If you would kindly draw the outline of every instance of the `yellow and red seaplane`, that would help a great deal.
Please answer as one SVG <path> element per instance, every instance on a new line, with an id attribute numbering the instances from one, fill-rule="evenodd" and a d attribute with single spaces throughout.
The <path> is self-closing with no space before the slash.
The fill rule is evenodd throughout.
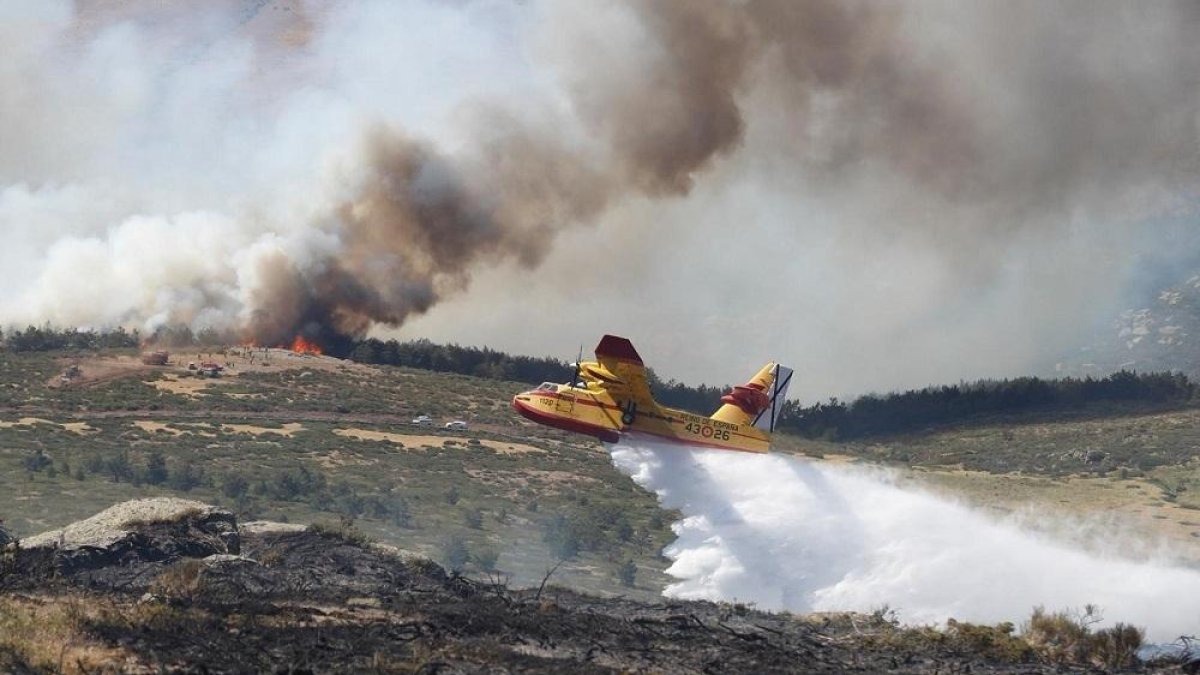
<path id="1" fill-rule="evenodd" d="M 653 399 L 642 360 L 628 339 L 605 334 L 595 350 L 596 362 L 576 362 L 573 379 L 567 384 L 544 383 L 535 389 L 516 395 L 512 401 L 513 408 L 523 416 L 540 424 L 596 437 L 605 442 L 617 442 L 621 434 L 640 433 L 688 444 L 746 452 L 767 453 L 793 371 L 776 363 L 768 363 L 746 384 L 735 387 L 721 399 L 723 404 L 710 418 L 662 406 Z"/>

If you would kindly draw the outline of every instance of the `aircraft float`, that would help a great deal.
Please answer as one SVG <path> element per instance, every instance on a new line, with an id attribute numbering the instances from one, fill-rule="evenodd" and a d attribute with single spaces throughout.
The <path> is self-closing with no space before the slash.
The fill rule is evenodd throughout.
<path id="1" fill-rule="evenodd" d="M 596 362 L 577 361 L 572 381 L 566 384 L 544 383 L 535 389 L 516 395 L 512 401 L 513 408 L 526 418 L 543 425 L 592 436 L 606 442 L 617 442 L 622 434 L 644 434 L 682 443 L 743 452 L 766 453 L 781 410 L 793 370 L 773 362 L 767 364 L 746 384 L 735 387 L 721 399 L 723 404 L 710 418 L 659 405 L 652 397 L 642 359 L 627 338 L 605 335 L 595 349 Z"/>

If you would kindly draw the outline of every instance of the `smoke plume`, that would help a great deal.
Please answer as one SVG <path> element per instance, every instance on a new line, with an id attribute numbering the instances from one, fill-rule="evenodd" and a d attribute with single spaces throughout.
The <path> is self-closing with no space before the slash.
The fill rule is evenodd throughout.
<path id="1" fill-rule="evenodd" d="M 1139 260 L 1179 257 L 1193 235 L 1163 219 L 1191 215 L 1197 180 L 1197 13 L 1190 3 L 920 3 L 728 1 L 309 3 L 300 2 L 122 3 L 55 1 L 0 8 L 6 56 L 0 68 L 0 225 L 7 241 L 0 262 L 17 282 L 0 293 L 0 322 L 213 328 L 272 345 L 300 334 L 334 348 L 373 330 L 396 328 L 521 351 L 551 351 L 622 323 L 642 329 L 672 375 L 733 380 L 765 357 L 793 358 L 815 388 L 835 393 L 1039 368 L 1060 352 L 1140 279 Z M 754 324 L 754 338 L 724 327 Z"/>
<path id="2" fill-rule="evenodd" d="M 908 623 L 944 622 L 947 618 L 990 623 L 1023 621 L 1037 605 L 1053 610 L 1080 610 L 1087 604 L 1098 605 L 1109 623 L 1120 621 L 1146 628 L 1150 640 L 1165 642 L 1193 633 L 1200 622 L 1200 572 L 1168 562 L 1126 559 L 1115 552 L 1121 542 L 1108 538 L 1109 553 L 1088 553 L 926 494 L 899 489 L 880 473 L 852 467 L 836 467 L 779 455 L 754 455 L 682 447 L 637 438 L 610 447 L 615 466 L 657 496 L 664 507 L 681 510 L 683 518 L 672 526 L 678 538 L 664 550 L 673 563 L 666 572 L 677 579 L 664 593 L 679 598 L 747 602 L 765 610 L 870 612 L 888 605 Z"/>
<path id="3" fill-rule="evenodd" d="M 268 282 L 253 302 L 252 336 L 267 344 L 286 343 L 297 332 L 331 345 L 346 337 L 362 337 L 376 323 L 400 326 L 411 314 L 425 312 L 446 294 L 465 289 L 471 268 L 482 261 L 510 257 L 531 268 L 541 261 L 558 226 L 595 215 L 606 199 L 603 181 L 591 175 L 561 149 L 537 140 L 514 123 L 478 147 L 477 154 L 456 161 L 441 154 L 431 147 L 380 128 L 369 133 L 362 174 L 352 198 L 337 205 L 330 217 L 336 221 L 341 245 L 315 268 L 301 269 L 283 259 L 271 259 L 260 267 Z"/>

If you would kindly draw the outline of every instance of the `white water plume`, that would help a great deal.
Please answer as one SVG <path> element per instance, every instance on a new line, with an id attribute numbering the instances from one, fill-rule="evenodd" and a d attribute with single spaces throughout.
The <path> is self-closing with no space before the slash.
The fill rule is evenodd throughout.
<path id="1" fill-rule="evenodd" d="M 665 444 L 638 438 L 609 446 L 615 466 L 657 496 L 664 507 L 681 511 L 684 518 L 672 525 L 677 538 L 664 552 L 673 562 L 666 572 L 679 580 L 666 588 L 665 595 L 681 598 L 747 602 L 765 610 L 816 611 L 871 611 L 887 605 L 908 623 L 944 622 L 947 618 L 988 623 L 1024 620 L 1039 604 L 1053 611 L 1098 605 L 1108 623 L 1119 621 L 1145 627 L 1149 640 L 1168 641 L 1200 631 L 1200 572 L 1170 563 L 1086 552 L 926 493 L 896 487 L 884 472 L 815 462 L 779 454 L 757 455 Z"/>

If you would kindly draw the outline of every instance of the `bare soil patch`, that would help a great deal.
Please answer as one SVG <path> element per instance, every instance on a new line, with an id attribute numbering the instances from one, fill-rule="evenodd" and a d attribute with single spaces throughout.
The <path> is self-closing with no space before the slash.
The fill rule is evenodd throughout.
<path id="1" fill-rule="evenodd" d="M 235 424 L 229 423 L 221 425 L 221 430 L 230 433 L 246 433 L 258 436 L 272 434 L 291 438 L 297 431 L 302 431 L 306 428 L 300 423 L 293 422 L 284 424 L 280 427 L 265 427 L 247 424 Z"/>
<path id="2" fill-rule="evenodd" d="M 30 417 L 23 417 L 13 421 L 0 421 L 0 428 L 11 428 L 19 426 L 24 427 L 31 427 L 37 424 L 45 424 L 56 425 L 57 423 L 42 418 Z"/>
<path id="3" fill-rule="evenodd" d="M 339 450 L 333 450 L 332 452 L 320 454 L 315 460 L 323 467 L 328 469 L 346 466 L 357 466 L 378 464 L 378 460 L 365 458 L 352 453 L 345 453 Z"/>
<path id="4" fill-rule="evenodd" d="M 181 435 L 186 432 L 175 428 L 167 423 L 149 420 L 138 420 L 131 423 L 136 427 L 149 433 L 165 432 L 175 436 Z"/>
<path id="5" fill-rule="evenodd" d="M 89 386 L 121 378 L 160 372 L 164 376 L 147 383 L 165 392 L 197 398 L 205 395 L 205 390 L 249 372 L 275 372 L 291 370 L 334 371 L 350 372 L 366 376 L 376 375 L 380 372 L 374 367 L 323 355 L 299 354 L 286 349 L 268 348 L 231 347 L 198 351 L 171 352 L 166 366 L 154 366 L 143 364 L 139 357 L 126 355 L 112 356 L 86 356 L 60 359 L 61 371 L 46 381 L 46 385 L 51 388 Z M 219 378 L 193 378 L 194 371 L 188 369 L 189 364 L 207 362 L 220 364 L 225 369 Z M 256 398 L 254 394 L 232 394 L 236 398 Z M 72 376 L 63 378 L 69 370 L 76 370 Z"/>
<path id="6" fill-rule="evenodd" d="M 95 356 L 78 358 L 58 359 L 63 371 L 46 381 L 46 385 L 51 388 L 89 386 L 133 375 L 165 369 L 161 366 L 149 366 L 142 363 L 139 358 L 123 355 L 117 356 Z M 68 377 L 67 373 L 73 369 L 74 373 Z"/>
<path id="7" fill-rule="evenodd" d="M 172 423 L 146 419 L 148 420 L 137 420 L 130 422 L 133 426 L 141 430 L 152 434 L 160 432 L 168 433 L 173 436 L 192 435 L 211 438 L 216 437 L 212 425 L 205 423 Z"/>
<path id="8" fill-rule="evenodd" d="M 425 446 L 444 446 L 446 441 L 451 441 L 466 446 L 471 439 L 459 436 L 444 436 L 405 434 L 379 431 L 357 428 L 335 429 L 333 433 L 345 437 L 354 438 L 359 440 L 384 441 L 401 445 L 407 448 L 417 448 Z M 500 454 L 545 453 L 542 449 L 530 445 L 507 441 L 499 441 L 487 439 L 476 439 L 479 445 Z"/>
<path id="9" fill-rule="evenodd" d="M 218 383 L 220 379 L 187 377 L 185 378 L 175 373 L 167 373 L 162 378 L 146 383 L 164 392 L 197 398 L 207 395 L 204 390 Z"/>
<path id="10" fill-rule="evenodd" d="M 66 430 L 80 435 L 84 435 L 97 432 L 98 430 L 92 427 L 86 422 L 79 421 L 77 422 L 69 422 L 60 424 L 61 427 Z"/>
<path id="11" fill-rule="evenodd" d="M 23 417 L 13 421 L 0 421 L 0 428 L 28 427 L 31 428 L 38 424 L 43 424 L 62 427 L 65 430 L 81 435 L 85 435 L 99 431 L 85 422 L 80 421 L 74 422 L 65 422 L 61 423 L 41 418 L 33 417 Z"/>

